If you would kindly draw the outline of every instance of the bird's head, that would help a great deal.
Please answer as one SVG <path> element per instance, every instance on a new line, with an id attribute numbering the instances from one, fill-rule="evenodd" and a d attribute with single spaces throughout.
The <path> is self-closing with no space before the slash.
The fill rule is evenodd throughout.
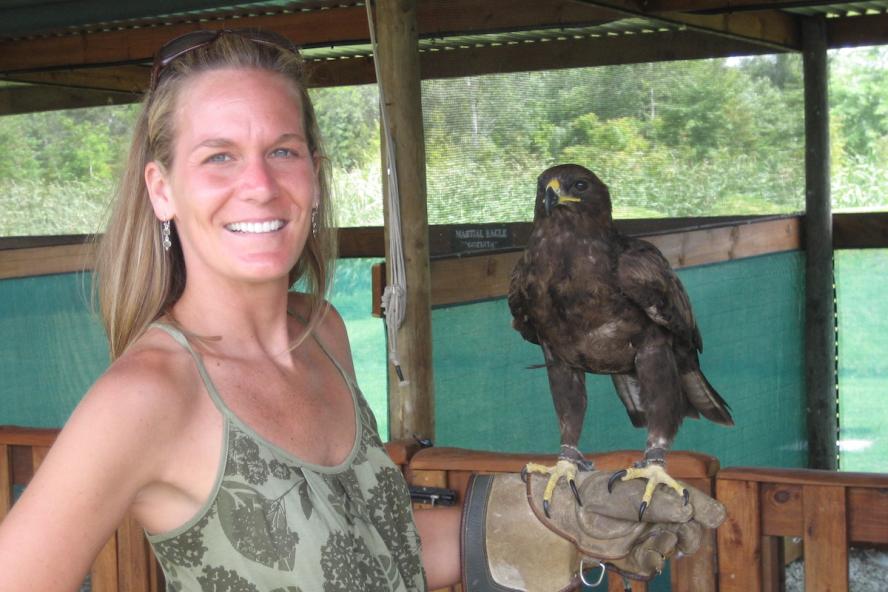
<path id="1" fill-rule="evenodd" d="M 535 211 L 535 218 L 549 216 L 557 207 L 568 207 L 579 213 L 611 219 L 611 203 L 608 188 L 596 175 L 584 167 L 573 164 L 566 164 L 552 167 L 543 172 L 538 178 L 538 184 Z"/>

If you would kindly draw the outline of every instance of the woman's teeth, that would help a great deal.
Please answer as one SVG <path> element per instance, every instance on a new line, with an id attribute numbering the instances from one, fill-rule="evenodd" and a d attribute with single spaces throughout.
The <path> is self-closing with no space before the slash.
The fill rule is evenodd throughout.
<path id="1" fill-rule="evenodd" d="M 286 224 L 281 220 L 272 220 L 274 221 L 254 222 L 237 222 L 226 225 L 226 228 L 234 232 L 249 233 L 266 233 L 278 230 Z"/>

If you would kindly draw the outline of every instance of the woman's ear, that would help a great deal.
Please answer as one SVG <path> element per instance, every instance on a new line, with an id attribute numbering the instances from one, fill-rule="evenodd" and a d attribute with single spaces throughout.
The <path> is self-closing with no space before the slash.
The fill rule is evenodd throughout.
<path id="1" fill-rule="evenodd" d="M 166 172 L 160 163 L 156 161 L 150 161 L 145 167 L 144 174 L 144 178 L 149 197 L 154 211 L 157 218 L 162 221 L 169 220 L 175 216 L 175 210 L 171 192 L 171 188 Z"/>

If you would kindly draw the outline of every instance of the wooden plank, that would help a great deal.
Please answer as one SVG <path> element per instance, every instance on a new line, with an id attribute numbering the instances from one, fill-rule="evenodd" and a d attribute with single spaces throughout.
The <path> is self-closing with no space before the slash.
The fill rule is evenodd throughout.
<path id="1" fill-rule="evenodd" d="M 54 443 L 59 431 L 58 429 L 34 428 L 24 428 L 16 426 L 7 426 L 0 426 L 0 444 L 6 444 L 20 446 L 50 446 Z"/>
<path id="2" fill-rule="evenodd" d="M 802 24 L 804 42 L 803 61 L 805 108 L 805 169 L 806 175 L 805 256 L 805 372 L 807 403 L 808 466 L 812 468 L 836 470 L 838 462 L 838 438 L 835 329 L 831 199 L 830 194 L 830 155 L 826 31 L 824 18 L 805 18 Z"/>
<path id="3" fill-rule="evenodd" d="M 871 488 L 850 487 L 847 492 L 848 502 L 848 535 L 851 542 L 856 543 L 867 543 L 888 544 L 888 483 L 885 487 Z"/>
<path id="4" fill-rule="evenodd" d="M 0 251 L 0 279 L 22 277 L 82 271 L 90 267 L 89 260 L 93 254 L 91 245 L 72 245 L 6 250 Z"/>
<path id="5" fill-rule="evenodd" d="M 760 508 L 758 484 L 754 482 L 716 480 L 717 497 L 726 507 L 728 516 L 726 522 L 717 529 L 719 574 L 719 592 L 760 592 L 762 588 L 761 574 L 762 570 L 762 538 L 759 517 Z"/>
<path id="6" fill-rule="evenodd" d="M 864 213 L 833 213 L 833 248 L 840 249 L 888 248 L 888 212 L 868 212 Z"/>
<path id="7" fill-rule="evenodd" d="M 651 14 L 643 8 L 644 4 L 636 0 L 581 0 L 586 3 L 615 10 L 627 16 L 644 17 L 668 24 L 685 26 L 703 32 L 731 39 L 754 42 L 775 50 L 800 49 L 800 34 L 797 21 L 793 16 L 776 10 L 768 10 L 721 14 L 691 14 L 676 12 Z"/>
<path id="8" fill-rule="evenodd" d="M 785 484 L 761 483 L 761 515 L 762 533 L 766 536 L 801 536 L 803 527 L 802 502 L 802 486 Z"/>
<path id="9" fill-rule="evenodd" d="M 421 56 L 422 79 L 436 79 L 500 73 L 557 70 L 561 69 L 723 57 L 730 55 L 754 55 L 771 51 L 743 41 L 721 39 L 695 31 L 686 30 L 649 31 L 643 34 L 605 35 L 577 39 L 570 36 L 541 42 L 456 47 L 445 51 L 426 51 Z"/>
<path id="10" fill-rule="evenodd" d="M 389 364 L 389 431 L 392 438 L 434 438 L 434 388 L 432 354 L 431 309 L 431 279 L 429 267 L 427 200 L 419 56 L 417 48 L 416 0 L 381 0 L 376 5 L 378 51 L 376 56 L 380 73 L 380 91 L 384 98 L 385 119 L 391 134 L 383 142 L 384 162 L 393 155 L 398 176 L 400 230 L 403 248 L 403 269 L 406 281 L 405 290 L 404 321 L 397 333 L 398 354 L 403 377 L 395 375 L 393 365 Z M 391 226 L 392 215 L 386 199 L 385 215 L 387 228 Z M 386 252 L 388 274 L 392 272 L 391 253 Z M 388 192 L 388 183 L 383 184 Z"/>
<path id="11" fill-rule="evenodd" d="M 149 582 L 149 565 L 148 558 L 149 552 L 143 531 L 128 512 L 123 521 L 117 529 L 117 562 L 118 584 L 119 589 L 135 592 L 148 592 Z"/>
<path id="12" fill-rule="evenodd" d="M 674 268 L 678 268 L 737 259 L 764 254 L 798 249 L 800 245 L 800 223 L 796 217 L 735 226 L 649 236 L 644 238 L 659 248 Z M 432 302 L 434 306 L 467 302 L 505 296 L 508 292 L 510 274 L 521 253 L 512 252 L 493 255 L 468 256 L 460 258 L 434 260 L 431 265 L 432 281 Z"/>
<path id="13" fill-rule="evenodd" d="M 848 592 L 848 544 L 846 524 L 846 497 L 844 488 L 835 486 L 814 486 L 808 485 L 803 487 L 805 574 L 805 588 L 807 592 Z"/>
<path id="14" fill-rule="evenodd" d="M 36 473 L 49 452 L 50 447 L 42 446 L 34 446 L 31 450 L 33 472 Z"/>
<path id="15" fill-rule="evenodd" d="M 797 469 L 750 467 L 730 467 L 721 470 L 718 475 L 719 480 L 733 480 L 802 485 L 832 485 L 837 486 L 888 489 L 888 473 L 841 472 L 810 469 Z"/>
<path id="16" fill-rule="evenodd" d="M 13 485 L 12 470 L 12 462 L 9 445 L 0 443 L 0 523 L 6 517 L 12 505 L 12 489 Z"/>
<path id="17" fill-rule="evenodd" d="M 777 537 L 764 536 L 762 539 L 762 586 L 763 592 L 783 592 L 785 576 L 784 569 L 782 539 Z"/>
<path id="18" fill-rule="evenodd" d="M 827 42 L 830 49 L 884 44 L 888 42 L 888 14 L 874 14 L 830 19 L 827 23 Z"/>
<path id="19" fill-rule="evenodd" d="M 13 485 L 25 485 L 32 479 L 34 472 L 32 456 L 32 450 L 30 446 L 11 446 L 12 472 L 12 481 Z"/>
<path id="20" fill-rule="evenodd" d="M 717 544 L 715 531 L 709 530 L 704 532 L 700 547 L 693 555 L 671 560 L 671 586 L 673 591 L 685 590 L 697 592 L 714 592 L 718 589 L 716 576 L 717 568 Z M 715 495 L 714 484 L 711 477 L 704 478 L 683 478 L 685 483 L 710 495 Z"/>
<path id="21" fill-rule="evenodd" d="M 99 553 L 90 571 L 91 585 L 92 592 L 117 592 L 125 589 L 119 587 L 118 582 L 117 547 L 117 533 L 115 532 L 106 543 Z"/>
<path id="22" fill-rule="evenodd" d="M 366 10 L 363 6 L 348 6 L 283 14 L 237 17 L 225 16 L 204 22 L 196 19 L 168 22 L 159 26 L 125 28 L 65 35 L 0 41 L 0 71 L 10 72 L 92 65 L 123 64 L 150 62 L 155 52 L 168 40 L 191 31 L 206 28 L 259 28 L 273 30 L 286 36 L 303 46 L 322 45 L 347 42 L 365 42 L 368 38 Z"/>
<path id="23" fill-rule="evenodd" d="M 29 86 L 0 87 L 0 116 L 68 109 L 125 104 L 139 101 L 140 95 L 113 91 L 63 88 L 52 86 Z"/>
<path id="24" fill-rule="evenodd" d="M 557 458 L 554 454 L 504 453 L 446 447 L 433 447 L 420 450 L 412 458 L 409 464 L 410 471 L 444 470 L 451 471 L 518 472 L 529 462 L 554 464 Z M 670 474 L 679 479 L 701 478 L 714 476 L 718 470 L 719 464 L 717 459 L 707 455 L 693 452 L 676 450 L 669 453 L 668 460 Z M 586 457 L 594 462 L 597 468 L 604 471 L 623 469 L 640 459 L 644 452 L 636 450 L 621 450 L 603 453 L 587 453 Z"/>
<path id="25" fill-rule="evenodd" d="M 125 66 L 118 65 L 114 66 L 85 68 L 34 72 L 28 73 L 13 73 L 2 76 L 5 80 L 45 85 L 53 85 L 61 87 L 110 91 L 115 91 L 131 94 L 144 92 L 148 84 L 150 76 L 150 68 L 145 65 L 133 65 Z"/>

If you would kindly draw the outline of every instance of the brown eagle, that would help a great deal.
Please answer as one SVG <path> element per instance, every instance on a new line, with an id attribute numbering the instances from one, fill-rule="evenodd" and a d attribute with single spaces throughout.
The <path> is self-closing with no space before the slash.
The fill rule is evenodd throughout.
<path id="1" fill-rule="evenodd" d="M 687 492 L 665 472 L 665 456 L 684 418 L 702 416 L 723 425 L 734 425 L 728 405 L 703 376 L 697 359 L 703 345 L 685 289 L 661 252 L 650 243 L 620 234 L 614 226 L 608 188 L 595 174 L 576 164 L 554 166 L 539 175 L 534 214 L 534 227 L 525 251 L 512 273 L 508 301 L 513 317 L 513 326 L 527 340 L 542 347 L 553 401 L 560 425 L 561 447 L 557 466 L 528 465 L 527 470 L 550 474 L 544 505 L 546 509 L 558 479 L 565 477 L 576 495 L 574 480 L 577 468 L 593 468 L 577 448 L 587 404 L 585 373 L 608 374 L 635 427 L 647 427 L 648 435 L 643 459 L 631 467 L 614 475 L 610 481 L 643 478 L 649 479 L 638 514 L 641 519 L 657 484 L 665 484 L 687 498 Z"/>

